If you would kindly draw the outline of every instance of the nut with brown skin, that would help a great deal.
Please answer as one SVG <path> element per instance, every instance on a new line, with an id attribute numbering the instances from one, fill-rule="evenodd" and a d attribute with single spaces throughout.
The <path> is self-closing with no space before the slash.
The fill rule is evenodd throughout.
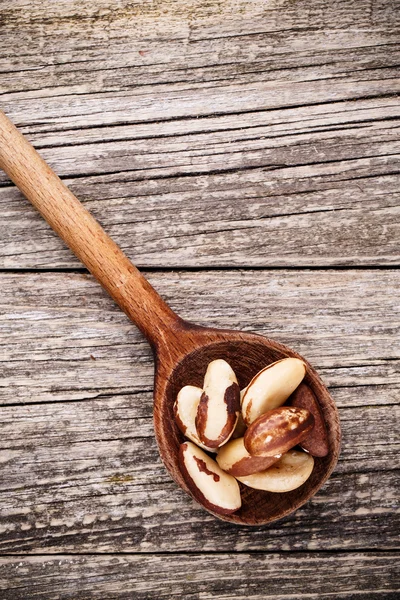
<path id="1" fill-rule="evenodd" d="M 185 480 L 193 496 L 204 506 L 215 513 L 222 514 L 230 514 L 238 510 L 241 506 L 241 500 L 240 489 L 236 479 L 222 470 L 215 461 L 194 444 L 190 442 L 186 442 L 180 445 L 179 458 L 181 470 Z"/>
<path id="2" fill-rule="evenodd" d="M 247 426 L 245 423 L 241 412 L 239 412 L 237 423 L 233 433 L 231 437 L 233 439 L 239 438 L 243 436 L 247 428 Z M 240 405 L 241 405 L 243 397 L 247 388 L 245 388 L 240 391 Z"/>
<path id="3" fill-rule="evenodd" d="M 242 438 L 247 428 L 243 420 L 241 413 L 239 413 L 238 419 L 236 425 L 236 426 L 232 434 L 231 439 Z"/>
<path id="4" fill-rule="evenodd" d="M 283 493 L 291 491 L 299 487 L 308 479 L 312 472 L 314 464 L 314 460 L 312 456 L 300 451 L 292 450 L 285 454 L 273 465 L 268 469 L 262 472 L 242 477 L 238 477 L 238 480 L 249 487 L 276 493 Z"/>
<path id="5" fill-rule="evenodd" d="M 305 366 L 303 362 L 296 358 L 286 358 L 271 364 L 262 370 L 252 379 L 247 387 L 243 390 L 242 397 L 241 407 L 243 418 L 247 426 L 248 426 L 260 416 L 270 410 L 274 409 L 283 405 L 290 395 L 300 383 L 304 377 L 305 373 Z"/>
<path id="6" fill-rule="evenodd" d="M 187 385 L 180 390 L 174 404 L 174 414 L 176 422 L 179 428 L 184 435 L 200 447 L 208 451 L 215 452 L 215 449 L 207 448 L 200 440 L 197 433 L 195 425 L 195 420 L 199 403 L 202 393 L 202 389 L 191 385 Z"/>
<path id="7" fill-rule="evenodd" d="M 243 398 L 247 390 L 247 387 L 249 386 L 247 386 L 241 390 L 240 393 L 240 404 L 242 407 Z"/>
<path id="8" fill-rule="evenodd" d="M 216 448 L 228 441 L 235 428 L 240 410 L 240 392 L 235 373 L 227 362 L 221 359 L 216 359 L 209 364 L 205 375 L 203 391 L 198 407 L 195 423 L 199 438 L 203 444 L 210 448 Z"/>
<path id="9" fill-rule="evenodd" d="M 308 410 L 314 417 L 314 427 L 306 437 L 301 442 L 301 447 L 315 457 L 324 457 L 329 453 L 328 435 L 322 411 L 311 389 L 303 383 L 295 390 L 289 400 L 289 405 Z"/>
<path id="10" fill-rule="evenodd" d="M 314 416 L 307 410 L 294 407 L 281 407 L 270 411 L 257 419 L 247 430 L 244 436 L 244 444 L 246 449 L 251 455 L 258 456 L 273 456 L 286 453 L 289 449 L 300 443 L 308 434 L 314 425 Z"/>
<path id="11" fill-rule="evenodd" d="M 261 457 L 251 456 L 247 451 L 244 445 L 243 438 L 240 438 L 231 440 L 219 449 L 216 460 L 219 466 L 226 472 L 235 477 L 245 476 L 263 471 L 267 469 L 273 464 L 280 459 L 280 456 L 272 457 Z"/>

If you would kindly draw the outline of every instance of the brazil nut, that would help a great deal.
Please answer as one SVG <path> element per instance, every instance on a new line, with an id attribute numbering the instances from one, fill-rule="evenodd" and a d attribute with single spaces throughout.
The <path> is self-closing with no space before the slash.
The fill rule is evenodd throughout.
<path id="1" fill-rule="evenodd" d="M 227 442 L 234 430 L 237 422 L 240 410 L 240 392 L 236 377 L 234 372 L 230 366 L 225 360 L 218 359 L 213 361 L 209 364 L 205 375 L 203 391 L 198 407 L 195 422 L 197 433 L 202 443 L 210 448 L 216 448 Z"/>
<path id="2" fill-rule="evenodd" d="M 314 424 L 314 416 L 307 410 L 294 407 L 288 407 L 284 406 L 270 411 L 254 421 L 244 434 L 244 444 L 246 449 L 251 455 L 258 456 L 273 456 L 286 453 L 289 449 L 298 444 L 308 435 Z"/>

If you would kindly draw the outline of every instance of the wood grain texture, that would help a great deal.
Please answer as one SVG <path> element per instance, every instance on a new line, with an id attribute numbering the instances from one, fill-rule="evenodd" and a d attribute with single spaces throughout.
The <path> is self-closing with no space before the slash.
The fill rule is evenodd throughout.
<path id="1" fill-rule="evenodd" d="M 394 0 L 295 0 L 153 1 L 1 0 L 0 104 L 138 267 L 203 269 L 198 272 L 160 272 L 147 274 L 161 295 L 183 316 L 203 324 L 257 331 L 296 348 L 318 367 L 340 408 L 344 438 L 342 456 L 335 474 L 315 498 L 287 520 L 251 532 L 219 522 L 202 512 L 170 481 L 159 460 L 151 426 L 153 364 L 147 343 L 89 277 L 82 274 L 0 273 L 0 468 L 0 551 L 24 554 L 0 559 L 0 596 L 8 600 L 31 598 L 50 599 L 194 597 L 217 600 L 231 598 L 398 598 L 400 585 L 396 577 L 398 537 L 398 413 L 400 380 L 399 315 L 399 214 L 399 60 L 400 10 Z M 0 269 L 75 269 L 80 265 L 11 184 L 0 174 Z M 288 271 L 215 271 L 215 267 L 301 267 Z M 377 270 L 323 270 L 325 266 L 368 267 Z"/>
<path id="2" fill-rule="evenodd" d="M 342 457 L 334 475 L 318 495 L 289 519 L 256 533 L 217 522 L 200 510 L 171 482 L 158 457 L 152 429 L 152 364 L 150 352 L 139 334 L 89 276 L 72 274 L 2 274 L 2 332 L 8 341 L 2 349 L 2 411 L 1 426 L 3 482 L 2 552 L 155 551 L 173 546 L 178 551 L 214 549 L 217 537 L 220 550 L 284 550 L 342 548 L 393 548 L 397 546 L 396 492 L 397 444 L 395 436 L 399 395 L 399 345 L 387 342 L 397 338 L 399 271 L 315 271 L 152 273 L 149 279 L 175 309 L 189 319 L 194 313 L 202 324 L 256 330 L 298 348 L 319 366 L 340 409 L 344 439 Z"/>
<path id="3" fill-rule="evenodd" d="M 143 333 L 154 351 L 155 370 L 154 385 L 154 428 L 161 459 L 175 482 L 192 496 L 207 510 L 219 518 L 240 525 L 263 525 L 285 517 L 307 502 L 322 486 L 335 468 L 340 452 L 341 435 L 338 411 L 332 398 L 315 370 L 308 364 L 305 378 L 323 411 L 328 434 L 328 451 L 324 457 L 316 459 L 305 483 L 279 496 L 262 492 L 253 488 L 237 484 L 238 498 L 234 505 L 235 510 L 223 511 L 219 506 L 209 502 L 194 486 L 182 458 L 183 437 L 178 429 L 173 410 L 177 395 L 182 387 L 189 383 L 201 386 L 208 364 L 217 358 L 225 358 L 237 374 L 242 388 L 265 364 L 290 356 L 305 360 L 291 349 L 270 339 L 239 331 L 224 331 L 213 328 L 202 328 L 184 321 L 174 313 L 96 220 L 83 206 L 4 113 L 0 111 L 0 166 L 120 307 Z M 220 445 L 227 437 L 223 432 L 215 445 L 206 436 L 199 420 L 195 422 L 200 438 L 209 446 Z M 235 376 L 238 408 L 240 389 Z M 233 410 L 232 432 L 237 420 Z"/>
<path id="4" fill-rule="evenodd" d="M 397 556 L 391 552 L 375 553 L 304 553 L 301 557 L 303 569 L 299 569 L 299 555 L 258 554 L 158 555 L 129 555 L 83 556 L 62 555 L 55 557 L 12 557 L 0 559 L 0 589 L 5 588 L 12 577 L 12 584 L 2 595 L 3 600 L 25 600 L 27 596 L 39 600 L 68 600 L 76 598 L 107 600 L 115 598 L 146 600 L 150 598 L 166 598 L 221 599 L 288 600 L 304 596 L 313 600 L 321 598 L 337 598 L 342 600 L 358 598 L 376 598 L 395 599 L 398 589 Z"/>
<path id="5" fill-rule="evenodd" d="M 160 294 L 178 314 L 201 325 L 250 331 L 270 337 L 296 349 L 317 367 L 329 386 L 399 385 L 400 346 L 399 341 L 399 271 L 391 270 L 226 271 L 144 273 Z M 82 274 L 2 274 L 1 279 L 1 336 L 4 341 L 0 348 L 3 370 L 1 389 L 1 404 L 96 398 L 99 394 L 132 393 L 151 390 L 153 385 L 153 364 L 150 348 L 136 329 L 90 276 Z"/>
<path id="6" fill-rule="evenodd" d="M 111 238 L 106 233 L 99 223 L 65 185 L 10 120 L 0 110 L 0 166 L 8 175 L 26 197 L 84 265 L 121 308 L 144 334 L 153 347 L 157 348 L 167 334 L 172 346 L 174 328 L 180 324 L 180 320 L 157 294 L 154 289 Z"/>
<path id="7" fill-rule="evenodd" d="M 229 175 L 200 177 L 188 183 L 187 179 L 158 184 L 156 196 L 147 195 L 153 184 L 136 187 L 135 199 L 130 195 L 135 186 L 131 181 L 106 183 L 106 176 L 66 182 L 81 200 L 89 195 L 88 207 L 137 266 L 189 267 L 204 266 L 283 266 L 394 265 L 399 263 L 398 237 L 398 175 L 381 175 L 382 160 L 372 159 L 364 162 L 356 160 L 347 166 L 365 174 L 351 185 L 340 166 L 332 176 L 323 168 L 309 177 L 303 168 L 299 169 L 298 193 L 291 185 L 291 176 L 277 180 L 262 171 L 248 176 Z M 0 204 L 4 218 L 1 222 L 1 267 L 9 269 L 38 268 L 77 268 L 79 264 L 56 236 L 20 195 L 12 188 L 0 190 Z M 265 188 L 270 186 L 275 192 L 268 198 Z M 370 179 L 368 172 L 380 175 Z M 210 184 L 213 192 L 206 192 Z M 366 212 L 366 201 L 371 204 Z"/>
<path id="8" fill-rule="evenodd" d="M 291 516 L 267 528 L 240 528 L 215 520 L 194 503 L 171 481 L 160 460 L 153 435 L 151 416 L 143 416 L 146 398 L 151 405 L 151 397 L 147 396 L 116 398 L 58 405 L 55 409 L 36 406 L 4 409 L 1 421 L 2 445 L 2 462 L 1 553 L 110 552 L 205 551 L 216 549 L 230 551 L 248 550 L 271 551 L 374 548 L 379 549 L 398 548 L 398 503 L 396 485 L 398 478 L 398 451 L 393 423 L 398 423 L 399 411 L 391 406 L 340 409 L 344 439 L 344 452 L 335 473 L 317 496 Z M 347 401 L 360 400 L 360 395 L 348 390 Z M 385 397 L 398 391 L 388 386 L 381 395 Z M 138 400 L 142 402 L 135 411 Z"/>
<path id="9" fill-rule="evenodd" d="M 372 3 L 366 0 L 334 3 L 277 0 L 267 5 L 257 2 L 178 3 L 169 1 L 139 4 L 120 0 L 111 11 L 108 3 L 47 2 L 43 3 L 4 2 L 4 16 L 2 106 L 42 152 L 50 164 L 100 221 L 138 266 L 175 266 L 398 265 L 399 116 L 398 38 L 399 12 L 391 0 Z M 4 218 L 0 224 L 0 266 L 7 268 L 61 268 L 78 266 L 72 256 L 2 177 L 0 204 Z M 7 41 L 18 28 L 19 43 L 11 56 Z"/>

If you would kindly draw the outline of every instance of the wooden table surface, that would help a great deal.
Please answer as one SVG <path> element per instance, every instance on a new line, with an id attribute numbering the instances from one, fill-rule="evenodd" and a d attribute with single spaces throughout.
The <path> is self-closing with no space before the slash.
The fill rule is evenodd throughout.
<path id="1" fill-rule="evenodd" d="M 318 368 L 339 407 L 343 433 L 343 452 L 333 476 L 313 499 L 291 516 L 268 527 L 240 528 L 210 517 L 173 483 L 159 459 L 152 426 L 153 361 L 147 343 L 2 172 L 0 184 L 0 600 L 100 599 L 282 600 L 399 598 L 398 450 L 400 367 L 400 197 L 399 6 L 395 0 L 113 0 L 0 0 L 1 106 L 179 314 L 197 323 L 260 332 L 297 349 Z"/>

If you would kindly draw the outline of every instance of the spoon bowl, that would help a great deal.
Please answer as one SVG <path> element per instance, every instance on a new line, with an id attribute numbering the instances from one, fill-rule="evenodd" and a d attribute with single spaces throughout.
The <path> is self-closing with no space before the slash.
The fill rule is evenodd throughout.
<path id="1" fill-rule="evenodd" d="M 314 469 L 309 479 L 301 486 L 293 491 L 279 494 L 252 489 L 239 482 L 243 504 L 240 510 L 230 515 L 222 515 L 210 512 L 220 519 L 241 525 L 262 525 L 280 519 L 298 508 L 317 492 L 327 479 L 336 465 L 340 449 L 340 429 L 338 413 L 334 402 L 318 375 L 308 362 L 298 354 L 285 346 L 267 338 L 255 334 L 206 328 L 202 329 L 183 322 L 176 353 L 168 352 L 168 357 L 161 351 L 159 360 L 156 360 L 156 373 L 154 403 L 154 416 L 156 437 L 163 460 L 172 477 L 187 493 L 191 494 L 181 472 L 178 457 L 180 444 L 184 441 L 184 437 L 174 421 L 173 405 L 180 389 L 187 384 L 202 387 L 205 373 L 209 362 L 220 358 L 226 360 L 234 370 L 241 390 L 245 387 L 256 373 L 269 364 L 278 360 L 289 357 L 300 358 L 306 365 L 306 375 L 304 381 L 312 390 L 322 409 L 328 433 L 329 453 L 325 458 L 314 458 Z"/>
<path id="2" fill-rule="evenodd" d="M 147 338 L 153 349 L 156 363 L 154 395 L 154 414 L 155 432 L 161 457 L 174 480 L 186 491 L 190 493 L 179 467 L 178 450 L 183 437 L 176 425 L 173 414 L 173 404 L 180 389 L 188 383 L 202 387 L 206 368 L 212 360 L 223 358 L 233 367 L 241 388 L 245 387 L 257 372 L 272 362 L 287 357 L 301 358 L 307 366 L 305 381 L 313 391 L 322 409 L 329 434 L 329 454 L 324 459 L 316 458 L 314 469 L 309 479 L 299 489 L 283 494 L 256 491 L 240 484 L 242 493 L 242 508 L 230 516 L 214 515 L 224 520 L 243 525 L 261 525 L 283 517 L 303 504 L 317 491 L 329 476 L 337 462 L 340 445 L 340 429 L 337 411 L 334 402 L 315 371 L 302 357 L 279 343 L 254 334 L 200 327 L 184 321 L 173 312 L 94 218 L 63 183 L 5 115 L 0 110 L 0 166 L 112 297 Z"/>

